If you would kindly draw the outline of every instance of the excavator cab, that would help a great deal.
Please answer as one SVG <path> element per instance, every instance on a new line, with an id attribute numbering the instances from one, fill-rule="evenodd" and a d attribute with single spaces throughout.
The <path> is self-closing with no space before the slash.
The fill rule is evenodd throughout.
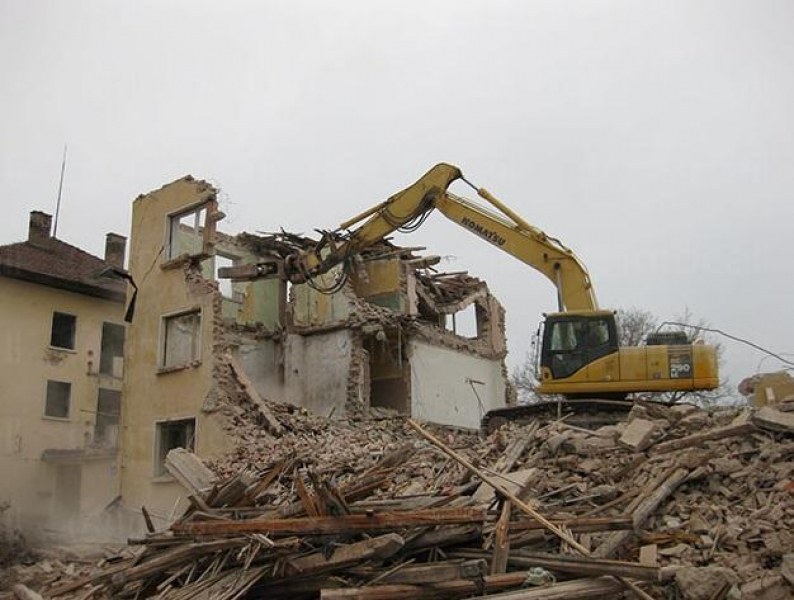
<path id="1" fill-rule="evenodd" d="M 540 359 L 542 378 L 556 380 L 567 378 L 594 361 L 606 355 L 618 352 L 619 347 L 615 315 L 609 311 L 573 311 L 546 315 L 543 329 Z"/>

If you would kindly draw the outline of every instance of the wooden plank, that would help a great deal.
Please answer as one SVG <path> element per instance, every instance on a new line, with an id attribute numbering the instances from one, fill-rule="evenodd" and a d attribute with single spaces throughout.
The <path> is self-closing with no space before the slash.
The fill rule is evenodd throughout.
<path id="1" fill-rule="evenodd" d="M 493 476 L 499 479 L 504 487 L 517 495 L 528 483 L 533 478 L 540 473 L 537 468 L 529 468 L 513 472 L 495 475 Z M 489 504 L 494 500 L 495 494 L 494 488 L 486 482 L 483 482 L 474 493 L 472 497 L 475 502 Z"/>
<path id="2" fill-rule="evenodd" d="M 507 569 L 508 560 L 510 553 L 509 522 L 512 505 L 508 499 L 503 504 L 501 513 L 495 529 L 494 538 L 494 546 L 490 574 L 496 574 L 505 573 Z"/>
<path id="3" fill-rule="evenodd" d="M 418 535 L 406 543 L 405 552 L 416 552 L 436 547 L 444 547 L 458 545 L 480 540 L 482 536 L 482 532 L 480 527 L 465 526 L 452 526 L 424 532 Z"/>
<path id="4" fill-rule="evenodd" d="M 506 574 L 485 576 L 482 583 L 465 580 L 438 583 L 433 585 L 388 585 L 353 588 L 323 589 L 320 594 L 321 600 L 432 600 L 463 597 L 474 595 L 481 596 L 483 592 L 488 593 L 519 587 L 526 581 L 527 575 L 526 571 Z M 499 600 L 583 600 L 612 597 L 616 596 L 622 589 L 621 583 L 612 578 L 578 580 L 504 593 L 498 596 Z"/>
<path id="5" fill-rule="evenodd" d="M 559 519 L 548 519 L 553 523 L 560 526 L 564 526 L 569 530 L 576 533 L 594 533 L 619 530 L 630 530 L 634 529 L 633 519 L 629 516 L 620 516 L 618 517 L 599 517 L 575 518 L 563 520 Z M 509 522 L 509 530 L 513 532 L 526 531 L 538 529 L 544 529 L 543 524 L 534 519 L 524 519 Z"/>
<path id="6" fill-rule="evenodd" d="M 314 575 L 325 573 L 347 567 L 364 561 L 388 558 L 400 550 L 404 545 L 404 538 L 394 533 L 390 533 L 381 536 L 350 544 L 338 546 L 330 556 L 326 557 L 324 552 L 315 552 L 304 556 L 289 560 L 287 564 L 290 575 L 300 574 L 305 575 L 309 574 Z"/>
<path id="7" fill-rule="evenodd" d="M 145 506 L 141 505 L 141 510 L 145 523 L 146 528 L 149 533 L 154 533 L 156 530 L 154 526 L 153 522 L 149 513 Z"/>
<path id="8" fill-rule="evenodd" d="M 321 514 L 314 497 L 305 486 L 302 476 L 298 473 L 295 473 L 293 480 L 295 485 L 295 489 L 298 496 L 303 507 L 304 512 L 310 517 L 317 517 Z"/>
<path id="9" fill-rule="evenodd" d="M 479 579 L 487 574 L 487 564 L 485 560 L 479 559 L 464 561 L 445 561 L 404 567 L 379 579 L 379 584 L 405 584 L 418 585 L 465 579 Z"/>
<path id="10" fill-rule="evenodd" d="M 258 533 L 276 536 L 291 535 L 322 535 L 358 532 L 375 532 L 422 526 L 435 526 L 447 524 L 461 524 L 482 523 L 486 518 L 486 511 L 482 508 L 451 508 L 423 510 L 404 513 L 383 513 L 359 514 L 329 517 L 309 517 L 293 519 L 251 519 L 236 521 L 217 521 L 178 523 L 173 525 L 172 530 L 178 534 L 218 536 L 223 535 L 238 535 Z"/>
<path id="11" fill-rule="evenodd" d="M 523 431 L 521 436 L 514 439 L 507 447 L 504 452 L 497 461 L 494 468 L 495 471 L 502 473 L 511 471 L 521 456 L 526 450 L 539 427 L 539 422 L 535 421 Z"/>
<path id="12" fill-rule="evenodd" d="M 651 581 L 655 582 L 660 580 L 660 571 L 658 567 L 629 562 L 568 555 L 521 551 L 510 557 L 509 564 L 527 570 L 532 567 L 541 567 L 551 571 L 570 574 L 582 577 L 595 577 L 608 575 L 621 576 L 644 581 Z"/>
<path id="13" fill-rule="evenodd" d="M 749 421 L 743 420 L 738 423 L 731 424 L 725 427 L 715 428 L 705 432 L 695 434 L 685 437 L 657 444 L 649 451 L 653 455 L 658 455 L 685 448 L 702 445 L 704 442 L 717 440 L 729 437 L 745 435 L 755 430 L 755 425 Z"/>

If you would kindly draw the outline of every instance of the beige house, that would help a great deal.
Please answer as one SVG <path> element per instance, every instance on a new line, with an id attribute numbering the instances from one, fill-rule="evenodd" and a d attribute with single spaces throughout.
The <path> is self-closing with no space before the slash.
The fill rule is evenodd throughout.
<path id="1" fill-rule="evenodd" d="M 378 406 L 438 423 L 476 429 L 485 411 L 506 405 L 508 393 L 505 364 L 504 312 L 483 281 L 465 275 L 447 276 L 430 270 L 439 257 L 418 257 L 410 250 L 383 243 L 363 254 L 345 283 L 329 294 L 317 290 L 327 283 L 289 285 L 276 279 L 232 282 L 217 277 L 219 268 L 255 264 L 313 246 L 314 241 L 298 236 L 224 235 L 215 227 L 222 218 L 213 186 L 188 176 L 134 200 L 129 270 L 139 289 L 135 315 L 128 329 L 122 422 L 121 496 L 123 505 L 132 511 L 145 506 L 158 526 L 185 508 L 188 492 L 171 476 L 165 462 L 169 451 L 182 446 L 207 460 L 234 450 L 239 442 L 234 427 L 242 411 L 260 410 L 264 427 L 278 428 L 266 414 L 265 400 L 302 407 L 324 416 L 340 416 Z M 460 326 L 465 313 L 472 324 L 465 333 Z M 140 516 L 132 526 L 141 527 Z"/>
<path id="2" fill-rule="evenodd" d="M 3 343 L 0 347 L 0 471 L 4 478 L 0 490 L 0 503 L 11 503 L 6 515 L 28 533 L 89 531 L 96 534 L 105 510 L 118 496 L 117 442 L 123 368 L 125 282 L 112 271 L 123 267 L 126 238 L 108 233 L 104 261 L 50 235 L 51 216 L 34 210 L 30 216 L 28 240 L 0 247 L 0 329 L 3 333 Z"/>

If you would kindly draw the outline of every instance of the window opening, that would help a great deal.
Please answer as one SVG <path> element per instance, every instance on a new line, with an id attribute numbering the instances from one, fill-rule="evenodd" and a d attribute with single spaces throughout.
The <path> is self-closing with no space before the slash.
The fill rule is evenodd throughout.
<path id="1" fill-rule="evenodd" d="M 51 336 L 50 345 L 57 348 L 71 349 L 75 349 L 76 316 L 64 313 L 54 312 L 52 320 Z"/>
<path id="2" fill-rule="evenodd" d="M 50 417 L 66 419 L 69 417 L 70 407 L 71 384 L 67 382 L 48 380 L 45 407 L 45 416 Z"/>
<path id="3" fill-rule="evenodd" d="M 218 274 L 221 268 L 233 267 L 237 259 L 234 257 L 218 254 L 215 255 L 215 279 L 218 283 L 220 292 L 224 298 L 230 299 L 234 299 L 234 286 L 232 280 L 227 278 L 220 278 Z"/>
<path id="4" fill-rule="evenodd" d="M 189 451 L 194 451 L 195 447 L 195 428 L 196 424 L 194 418 L 162 422 L 156 423 L 156 436 L 155 463 L 154 476 L 162 476 L 167 474 L 165 467 L 165 460 L 169 451 L 176 448 L 183 448 Z"/>
<path id="5" fill-rule="evenodd" d="M 167 368 L 187 365 L 200 358 L 200 330 L 201 320 L 200 311 L 193 311 L 164 318 L 164 335 L 161 367 Z"/>
<path id="6" fill-rule="evenodd" d="M 168 248 L 167 259 L 174 259 L 186 254 L 192 256 L 204 253 L 204 233 L 206 224 L 207 206 L 201 207 L 169 217 Z"/>
<path id="7" fill-rule="evenodd" d="M 121 405 L 121 392 L 114 390 L 100 388 L 98 395 L 96 417 L 94 433 L 94 439 L 98 444 L 110 447 L 116 447 L 118 439 L 118 430 Z"/>
<path id="8" fill-rule="evenodd" d="M 476 303 L 471 303 L 464 309 L 453 314 L 452 316 L 453 330 L 456 335 L 475 340 L 478 336 L 477 308 Z"/>
<path id="9" fill-rule="evenodd" d="M 125 326 L 107 322 L 103 323 L 100 360 L 100 373 L 119 378 L 123 377 L 123 356 L 125 336 Z"/>

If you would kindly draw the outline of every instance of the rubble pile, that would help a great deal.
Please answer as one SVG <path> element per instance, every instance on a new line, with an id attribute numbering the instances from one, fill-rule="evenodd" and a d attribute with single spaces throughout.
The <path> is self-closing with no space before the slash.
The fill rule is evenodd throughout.
<path id="1" fill-rule="evenodd" d="M 526 426 L 506 425 L 482 440 L 472 433 L 429 427 L 401 418 L 327 420 L 274 408 L 273 415 L 285 429 L 278 438 L 253 427 L 241 427 L 242 448 L 224 461 L 181 469 L 189 490 L 190 508 L 164 532 L 151 529 L 122 553 L 83 577 L 55 581 L 39 592 L 48 597 L 91 598 L 365 598 L 370 599 L 457 598 L 494 595 L 512 599 L 553 598 L 791 598 L 794 592 L 794 415 L 771 408 L 705 411 L 692 406 L 637 403 L 624 421 L 592 430 L 568 424 L 566 416 L 540 419 Z"/>

